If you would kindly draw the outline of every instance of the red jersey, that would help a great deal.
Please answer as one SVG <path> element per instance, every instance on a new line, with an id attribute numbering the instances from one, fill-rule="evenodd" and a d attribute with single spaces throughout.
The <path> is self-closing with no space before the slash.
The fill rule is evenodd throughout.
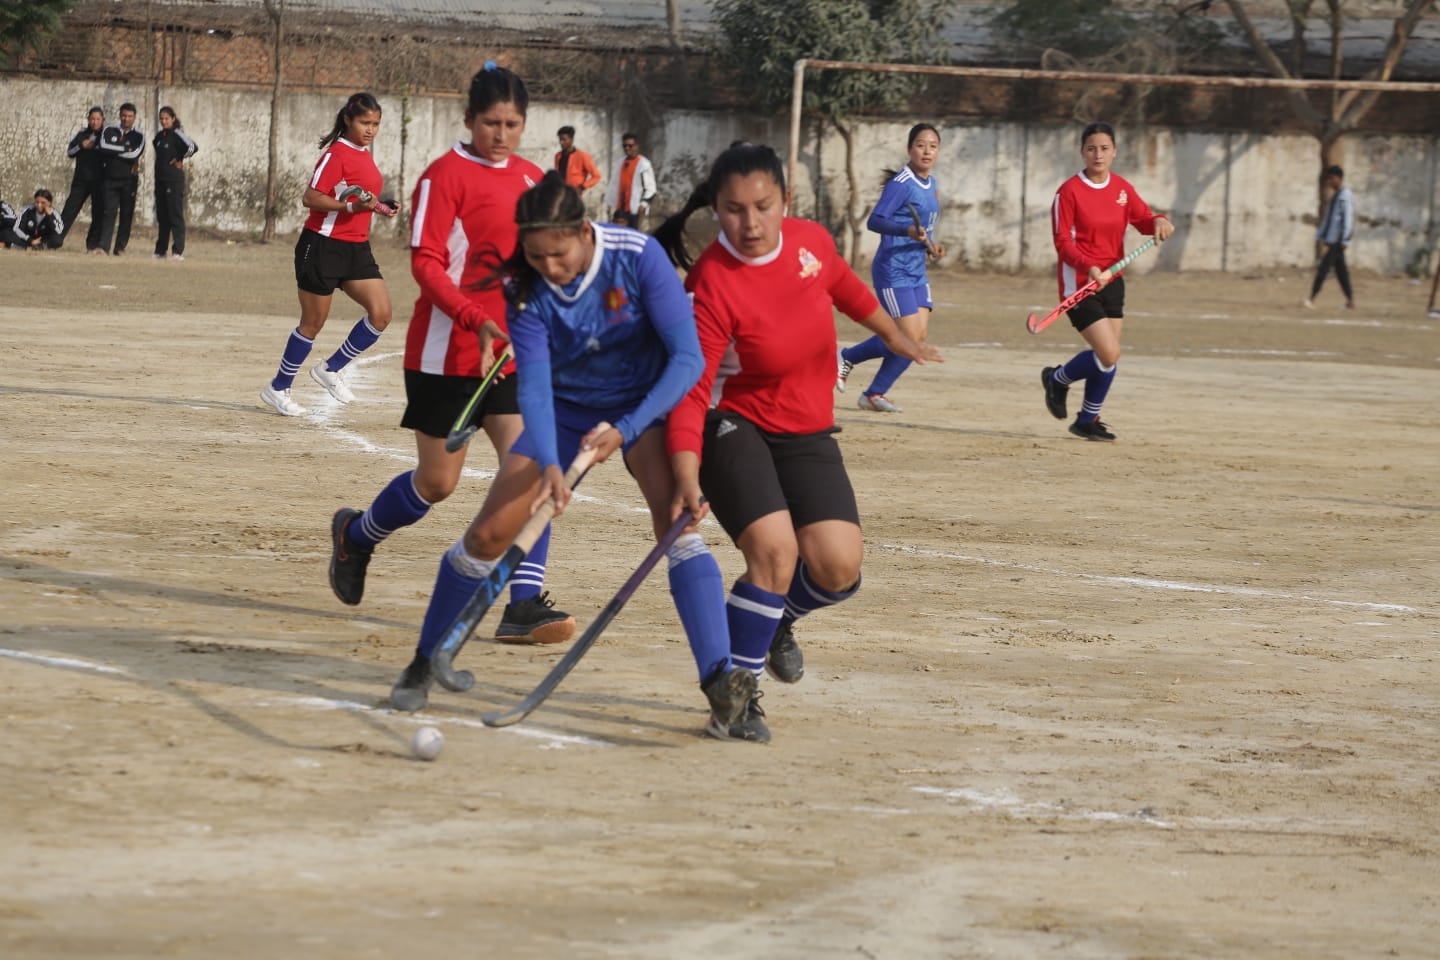
<path id="1" fill-rule="evenodd" d="M 513 154 L 500 166 L 471 154 L 461 143 L 427 167 L 415 189 L 411 207 L 411 268 L 420 290 L 407 331 L 404 369 L 453 376 L 479 376 L 479 329 L 489 319 L 506 331 L 506 303 L 500 287 L 477 288 L 515 248 L 518 236 L 515 214 L 518 197 L 544 177 L 540 167 Z M 505 348 L 496 344 L 496 356 Z"/>
<path id="2" fill-rule="evenodd" d="M 377 197 L 381 194 L 383 179 L 368 148 L 360 147 L 342 137 L 333 142 L 319 158 L 308 187 L 338 199 L 347 188 L 358 185 Z M 352 242 L 363 242 L 367 240 L 372 214 L 370 210 L 362 210 L 353 214 L 342 211 L 311 210 L 304 224 L 304 228 L 334 239 Z"/>
<path id="3" fill-rule="evenodd" d="M 1062 184 L 1052 203 L 1052 222 L 1055 247 L 1059 256 L 1058 273 L 1060 297 L 1064 299 L 1087 282 L 1089 270 L 1093 265 L 1105 269 L 1125 257 L 1124 238 L 1128 226 L 1134 225 L 1141 234 L 1154 235 L 1156 216 L 1131 184 L 1111 172 L 1103 184 L 1095 184 L 1082 171 Z"/>
<path id="4" fill-rule="evenodd" d="M 728 243 L 722 235 L 703 252 L 686 278 L 686 289 L 691 291 L 701 346 L 706 360 L 705 373 L 667 419 L 668 450 L 701 452 L 703 425 L 722 358 L 733 345 L 731 363 L 739 365 L 721 384 L 715 408 L 738 414 L 767 432 L 792 434 L 820 432 L 833 427 L 836 339 L 833 306 L 857 321 L 880 310 L 876 297 L 838 254 L 832 236 L 816 222 L 788 218 L 783 221 L 781 243 L 775 252 L 760 259 L 743 258 Z"/>

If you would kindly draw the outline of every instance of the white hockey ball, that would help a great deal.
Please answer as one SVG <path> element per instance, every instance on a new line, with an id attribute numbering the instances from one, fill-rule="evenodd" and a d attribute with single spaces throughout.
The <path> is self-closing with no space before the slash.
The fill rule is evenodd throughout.
<path id="1" fill-rule="evenodd" d="M 416 730 L 411 741 L 412 752 L 418 757 L 427 761 L 435 759 L 441 751 L 444 745 L 444 737 L 440 730 L 432 726 L 425 726 Z"/>

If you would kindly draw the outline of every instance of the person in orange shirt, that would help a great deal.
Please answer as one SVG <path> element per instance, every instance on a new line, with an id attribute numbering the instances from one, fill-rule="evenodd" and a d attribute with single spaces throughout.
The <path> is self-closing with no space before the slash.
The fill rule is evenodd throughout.
<path id="1" fill-rule="evenodd" d="M 557 133 L 561 150 L 555 154 L 554 167 L 559 172 L 566 183 L 574 187 L 583 196 L 585 191 L 599 184 L 603 177 L 590 154 L 574 146 L 575 128 L 568 125 L 560 128 Z"/>

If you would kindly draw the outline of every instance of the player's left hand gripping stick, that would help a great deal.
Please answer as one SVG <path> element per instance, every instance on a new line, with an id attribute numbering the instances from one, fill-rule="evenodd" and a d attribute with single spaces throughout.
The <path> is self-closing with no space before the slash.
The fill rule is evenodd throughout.
<path id="1" fill-rule="evenodd" d="M 477 628 L 481 620 L 503 591 L 510 578 L 543 532 L 555 513 L 554 499 L 548 499 L 531 517 L 450 626 L 431 658 L 431 665 L 436 678 L 447 690 L 462 693 L 472 688 L 475 680 L 472 672 L 454 669 L 453 661 Z M 565 473 L 564 482 L 567 489 L 573 488 L 592 464 L 598 450 L 581 450 Z"/>

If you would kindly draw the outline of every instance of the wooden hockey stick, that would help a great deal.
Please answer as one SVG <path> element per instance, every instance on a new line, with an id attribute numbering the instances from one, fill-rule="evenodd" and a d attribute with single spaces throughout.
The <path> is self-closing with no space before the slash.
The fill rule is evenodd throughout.
<path id="1" fill-rule="evenodd" d="M 462 693 L 473 687 L 475 677 L 470 671 L 454 670 L 453 661 L 475 631 L 481 620 L 495 602 L 520 564 L 542 534 L 555 513 L 555 502 L 551 497 L 530 518 L 449 627 L 431 657 L 431 666 L 436 678 L 446 689 Z M 592 464 L 597 450 L 580 450 L 565 474 L 564 482 L 567 489 L 573 488 Z"/>
<path id="2" fill-rule="evenodd" d="M 448 453 L 454 453 L 466 446 L 471 438 L 479 430 L 479 425 L 470 422 L 480 403 L 495 381 L 500 371 L 513 356 L 508 348 L 496 360 L 470 400 L 457 418 L 445 441 L 445 448 Z"/>
<path id="3" fill-rule="evenodd" d="M 679 516 L 616 594 L 561 660 L 556 664 L 535 689 L 513 708 L 482 715 L 482 721 L 489 727 L 505 727 L 521 721 L 542 704 L 570 672 L 614 619 L 660 560 L 694 520 L 688 508 Z"/>
<path id="4" fill-rule="evenodd" d="M 1100 286 L 1100 280 L 1091 280 L 1066 298 L 1043 318 L 1034 313 L 1029 314 L 1026 321 L 1026 329 L 1032 334 L 1038 334 L 1052 323 L 1062 314 L 1093 294 Z M 1157 244 L 1156 238 L 1152 236 L 1102 273 L 1102 279 L 1107 282 L 1141 255 Z"/>

